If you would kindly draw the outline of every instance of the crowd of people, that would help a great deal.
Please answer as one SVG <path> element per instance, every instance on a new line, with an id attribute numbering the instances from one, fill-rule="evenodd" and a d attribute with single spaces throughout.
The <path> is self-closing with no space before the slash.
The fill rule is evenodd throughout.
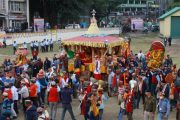
<path id="1" fill-rule="evenodd" d="M 31 51 L 34 51 L 35 48 L 38 52 L 40 50 L 42 53 L 50 51 L 53 51 L 54 45 L 52 44 L 54 44 L 52 39 L 45 39 L 42 41 L 33 41 L 30 43 L 30 47 Z M 15 54 L 18 48 L 18 45 L 16 41 L 14 41 L 12 45 L 13 47 L 13 54 Z M 22 45 L 23 48 L 28 49 L 28 45 L 25 41 Z M 6 48 L 6 40 L 4 37 L 3 43 L 3 47 Z"/>
<path id="2" fill-rule="evenodd" d="M 177 109 L 177 120 L 180 120 L 180 103 L 179 99 L 180 85 L 180 70 L 177 70 L 176 66 L 173 62 L 172 58 L 168 55 L 165 58 L 161 67 L 156 69 L 150 69 L 147 65 L 146 56 L 141 51 L 135 55 L 132 50 L 131 53 L 128 57 L 120 56 L 115 61 L 111 55 L 107 55 L 105 60 L 106 72 L 102 72 L 101 67 L 101 61 L 99 56 L 95 56 L 94 66 L 95 66 L 93 70 L 83 70 L 81 69 L 84 64 L 78 53 L 75 55 L 74 66 L 74 71 L 72 72 L 68 71 L 68 56 L 63 52 L 59 55 L 55 55 L 51 61 L 47 56 L 44 61 L 36 55 L 31 59 L 27 61 L 27 64 L 20 66 L 16 66 L 16 62 L 8 58 L 4 60 L 4 62 L 1 68 L 0 77 L 0 120 L 13 119 L 17 119 L 19 113 L 23 111 L 24 117 L 27 120 L 56 120 L 58 104 L 62 104 L 62 109 L 61 120 L 65 119 L 66 110 L 69 112 L 72 120 L 76 120 L 71 104 L 72 100 L 72 95 L 75 99 L 79 99 L 79 106 L 81 115 L 83 115 L 85 120 L 103 120 L 103 114 L 105 107 L 105 103 L 109 97 L 113 97 L 117 98 L 119 107 L 118 120 L 123 120 L 126 114 L 128 120 L 133 120 L 133 111 L 143 106 L 142 112 L 144 113 L 144 120 L 154 120 L 157 112 L 157 120 L 166 120 L 169 118 L 171 111 Z M 40 44 L 42 52 L 47 52 L 49 48 L 53 51 L 53 46 L 51 45 L 51 41 L 43 40 Z M 39 52 L 39 43 L 35 41 L 30 44 L 32 52 L 36 49 Z M 22 45 L 27 48 L 26 42 Z M 16 46 L 15 41 L 13 46 Z"/>

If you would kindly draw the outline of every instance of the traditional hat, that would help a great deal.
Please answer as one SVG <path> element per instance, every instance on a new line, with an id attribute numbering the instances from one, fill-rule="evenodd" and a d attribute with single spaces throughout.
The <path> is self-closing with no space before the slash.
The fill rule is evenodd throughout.
<path id="1" fill-rule="evenodd" d="M 51 85 L 55 86 L 53 85 L 56 85 L 56 83 L 57 82 L 53 81 L 52 80 Z"/>
<path id="2" fill-rule="evenodd" d="M 70 86 L 68 84 L 68 83 L 65 82 L 64 85 L 66 87 Z"/>
<path id="3" fill-rule="evenodd" d="M 3 92 L 3 96 L 6 97 L 8 96 L 8 93 L 7 92 Z"/>
<path id="4" fill-rule="evenodd" d="M 79 54 L 76 54 L 75 57 L 79 57 Z"/>
<path id="5" fill-rule="evenodd" d="M 38 74 L 38 76 L 44 76 L 45 74 L 44 70 L 42 69 L 41 69 Z"/>
<path id="6" fill-rule="evenodd" d="M 32 104 L 32 101 L 28 99 L 29 100 L 25 100 L 25 104 L 27 105 Z"/>
<path id="7" fill-rule="evenodd" d="M 92 84 L 98 81 L 94 78 L 92 77 L 90 77 L 90 82 L 91 80 Z"/>
<path id="8" fill-rule="evenodd" d="M 60 72 L 60 75 L 61 77 L 65 75 L 64 74 L 63 72 Z"/>
<path id="9" fill-rule="evenodd" d="M 23 80 L 21 80 L 21 84 L 25 84 L 27 83 Z"/>
<path id="10" fill-rule="evenodd" d="M 98 87 L 97 91 L 103 91 L 103 88 L 102 87 Z"/>
<path id="11" fill-rule="evenodd" d="M 31 80 L 32 83 L 35 83 L 36 81 L 35 77 L 34 79 L 33 77 Z"/>
<path id="12" fill-rule="evenodd" d="M 43 112 L 43 108 L 42 107 L 38 107 L 37 110 L 38 114 L 39 113 Z"/>
<path id="13" fill-rule="evenodd" d="M 160 91 L 159 96 L 164 96 L 165 95 L 162 91 L 161 93 Z"/>
<path id="14" fill-rule="evenodd" d="M 95 58 L 98 58 L 98 55 L 95 55 Z"/>

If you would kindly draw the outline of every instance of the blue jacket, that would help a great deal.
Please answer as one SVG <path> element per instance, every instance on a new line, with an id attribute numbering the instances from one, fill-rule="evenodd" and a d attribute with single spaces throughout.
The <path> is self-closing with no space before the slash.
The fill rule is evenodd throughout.
<path id="1" fill-rule="evenodd" d="M 61 91 L 61 96 L 62 104 L 70 104 L 72 101 L 71 95 L 73 94 L 73 90 L 65 87 L 65 89 L 64 87 Z"/>
<path id="2" fill-rule="evenodd" d="M 45 78 L 41 78 L 37 80 L 39 81 L 41 87 L 47 87 L 48 83 Z"/>
<path id="3" fill-rule="evenodd" d="M 33 104 L 33 106 L 26 110 L 26 119 L 24 120 L 38 120 L 38 116 L 37 109 Z"/>
<path id="4" fill-rule="evenodd" d="M 170 103 L 168 99 L 166 98 L 165 98 L 161 100 L 160 98 L 158 106 L 158 112 L 163 113 L 165 113 L 166 116 L 169 116 L 170 112 Z"/>

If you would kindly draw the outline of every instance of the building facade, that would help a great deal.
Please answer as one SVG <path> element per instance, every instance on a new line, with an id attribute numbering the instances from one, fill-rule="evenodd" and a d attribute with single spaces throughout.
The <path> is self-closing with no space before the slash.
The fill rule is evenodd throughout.
<path id="1" fill-rule="evenodd" d="M 168 8 L 168 6 L 174 1 L 172 0 L 157 0 L 157 2 L 159 5 L 159 14 L 161 15 L 165 13 Z"/>
<path id="2" fill-rule="evenodd" d="M 29 24 L 29 0 L 0 0 L 0 28 L 10 28 L 21 27 L 22 24 L 25 23 Z"/>
<path id="3" fill-rule="evenodd" d="M 120 12 L 124 14 L 125 15 L 147 15 L 148 13 L 152 13 L 156 14 L 156 12 L 159 6 L 157 3 L 157 0 L 124 0 L 120 6 L 119 5 Z"/>
<path id="4" fill-rule="evenodd" d="M 160 19 L 160 33 L 165 37 L 167 37 L 171 36 L 172 38 L 179 39 L 180 37 L 180 29 L 179 31 L 180 25 L 180 7 L 176 7 L 172 9 L 161 16 L 160 15 L 159 21 Z"/>

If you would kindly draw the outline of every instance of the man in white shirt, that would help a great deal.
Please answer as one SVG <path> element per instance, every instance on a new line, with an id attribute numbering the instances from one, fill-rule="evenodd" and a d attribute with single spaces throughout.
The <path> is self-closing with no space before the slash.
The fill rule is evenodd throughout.
<path id="1" fill-rule="evenodd" d="M 35 42 L 35 46 L 37 50 L 38 52 L 39 50 L 39 45 L 38 41 Z"/>
<path id="2" fill-rule="evenodd" d="M 34 45 L 33 40 L 30 45 L 31 49 L 32 52 L 33 50 Z"/>
<path id="3" fill-rule="evenodd" d="M 134 73 L 131 75 L 133 76 L 132 80 L 129 81 L 129 84 L 131 88 L 131 90 L 135 88 L 137 86 L 137 82 L 135 78 L 136 76 L 136 74 Z"/>
<path id="4" fill-rule="evenodd" d="M 140 50 L 139 54 L 138 52 L 138 57 L 139 61 L 143 62 L 141 61 L 144 60 L 145 56 L 142 52 L 142 50 Z"/>
<path id="5" fill-rule="evenodd" d="M 17 49 L 17 44 L 15 40 L 13 44 L 13 47 L 14 55 Z"/>
<path id="6" fill-rule="evenodd" d="M 112 82 L 115 74 L 112 69 L 108 69 L 110 70 L 107 72 L 109 72 L 108 79 L 108 91 L 110 97 L 112 93 Z"/>
<path id="7" fill-rule="evenodd" d="M 27 51 L 27 43 L 25 41 L 23 44 L 23 46 Z"/>
<path id="8" fill-rule="evenodd" d="M 51 38 L 50 43 L 50 51 L 53 51 L 53 42 Z"/>
<path id="9" fill-rule="evenodd" d="M 12 95 L 12 98 L 14 103 L 13 107 L 16 113 L 18 114 L 19 113 L 18 110 L 18 103 L 17 105 L 18 101 L 18 97 L 19 98 L 17 90 L 19 90 L 12 84 L 14 83 L 10 83 Z"/>
<path id="10" fill-rule="evenodd" d="M 29 96 L 29 92 L 27 87 L 26 84 L 25 80 L 22 80 L 21 82 L 22 86 L 21 90 L 17 93 L 21 94 L 22 98 L 23 107 L 24 113 L 26 111 L 25 100 L 28 100 Z"/>
<path id="11" fill-rule="evenodd" d="M 48 51 L 49 43 L 48 38 L 45 42 L 46 50 L 47 53 Z"/>

